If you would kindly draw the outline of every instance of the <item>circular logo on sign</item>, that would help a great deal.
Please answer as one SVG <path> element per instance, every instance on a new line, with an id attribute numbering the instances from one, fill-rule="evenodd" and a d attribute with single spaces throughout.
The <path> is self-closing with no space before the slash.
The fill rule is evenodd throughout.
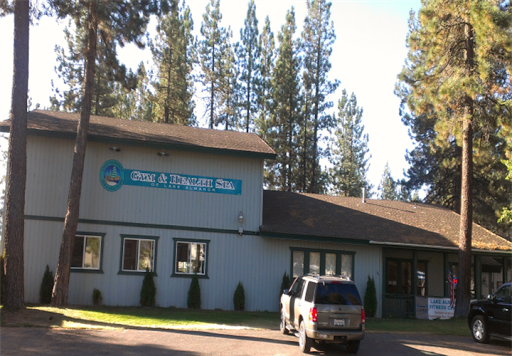
<path id="1" fill-rule="evenodd" d="M 123 184 L 124 178 L 124 171 L 123 167 L 119 161 L 113 160 L 107 160 L 102 166 L 100 172 L 100 181 L 104 189 L 112 192 L 120 189 Z"/>

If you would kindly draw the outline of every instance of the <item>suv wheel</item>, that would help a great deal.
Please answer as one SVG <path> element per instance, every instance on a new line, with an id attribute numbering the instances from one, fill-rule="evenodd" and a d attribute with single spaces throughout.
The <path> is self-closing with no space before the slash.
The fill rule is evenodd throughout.
<path id="1" fill-rule="evenodd" d="M 356 354 L 358 351 L 360 345 L 360 341 L 351 341 L 347 343 L 347 352 L 351 354 Z"/>
<path id="2" fill-rule="evenodd" d="M 286 327 L 286 321 L 285 314 L 284 310 L 281 310 L 280 327 L 280 332 L 283 334 L 288 334 L 289 332 L 287 328 Z"/>
<path id="3" fill-rule="evenodd" d="M 308 337 L 306 333 L 305 322 L 301 321 L 299 329 L 299 344 L 300 348 L 303 353 L 309 353 L 312 345 L 312 340 Z"/>
<path id="4" fill-rule="evenodd" d="M 485 319 L 483 315 L 478 315 L 473 318 L 471 325 L 472 336 L 474 340 L 480 343 L 488 343 L 489 339 L 489 336 Z"/>

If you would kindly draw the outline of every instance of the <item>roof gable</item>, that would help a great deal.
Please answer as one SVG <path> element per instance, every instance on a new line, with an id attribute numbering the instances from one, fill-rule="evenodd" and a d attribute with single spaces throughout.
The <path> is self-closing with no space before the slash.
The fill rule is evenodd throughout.
<path id="1" fill-rule="evenodd" d="M 146 146 L 169 149 L 205 152 L 232 155 L 238 155 L 270 159 L 274 159 L 276 155 L 272 148 L 256 134 L 216 130 L 168 124 L 127 120 L 91 115 L 90 119 L 88 140 Z M 51 111 L 36 110 L 27 113 L 27 126 L 29 134 L 44 135 L 55 137 L 64 137 L 75 138 L 80 114 Z M 0 122 L 0 131 L 9 132 L 10 120 Z"/>

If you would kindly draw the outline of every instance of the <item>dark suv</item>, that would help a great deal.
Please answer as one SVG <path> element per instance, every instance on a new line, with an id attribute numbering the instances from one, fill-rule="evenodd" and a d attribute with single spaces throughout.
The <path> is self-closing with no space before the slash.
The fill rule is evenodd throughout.
<path id="1" fill-rule="evenodd" d="M 282 333 L 286 334 L 290 331 L 294 332 L 299 338 L 299 346 L 305 354 L 316 344 L 329 343 L 339 343 L 346 344 L 348 352 L 354 354 L 358 352 L 360 341 L 364 338 L 365 326 L 365 315 L 362 302 L 356 286 L 349 278 L 340 276 L 327 276 L 307 275 L 296 278 L 290 289 L 284 291 L 280 299 L 281 316 L 280 329 Z"/>
<path id="2" fill-rule="evenodd" d="M 504 283 L 493 295 L 489 295 L 486 300 L 479 300 L 471 303 L 468 318 L 469 326 L 475 341 L 482 343 L 488 343 L 490 336 L 504 338 L 512 341 L 512 308 L 511 304 L 512 294 L 512 283 Z"/>

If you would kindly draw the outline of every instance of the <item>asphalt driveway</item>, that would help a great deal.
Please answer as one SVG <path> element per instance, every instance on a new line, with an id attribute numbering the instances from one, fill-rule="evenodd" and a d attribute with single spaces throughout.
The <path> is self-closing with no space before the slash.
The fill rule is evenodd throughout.
<path id="1" fill-rule="evenodd" d="M 110 330 L 82 330 L 38 328 L 0 328 L 0 354 L 5 356 L 44 355 L 70 356 L 75 355 L 90 355 L 94 356 L 107 355 L 179 355 L 183 356 L 202 355 L 301 355 L 296 337 L 282 334 L 273 330 L 233 330 L 189 331 L 138 329 Z M 358 356 L 371 355 L 393 356 L 400 355 L 445 355 L 456 356 L 479 355 L 512 355 L 511 342 L 493 339 L 489 345 L 476 344 L 470 337 L 461 337 L 440 335 L 387 333 L 367 333 L 361 344 Z M 320 350 L 312 349 L 311 355 L 348 355 L 344 347 L 337 345 L 330 345 Z"/>

